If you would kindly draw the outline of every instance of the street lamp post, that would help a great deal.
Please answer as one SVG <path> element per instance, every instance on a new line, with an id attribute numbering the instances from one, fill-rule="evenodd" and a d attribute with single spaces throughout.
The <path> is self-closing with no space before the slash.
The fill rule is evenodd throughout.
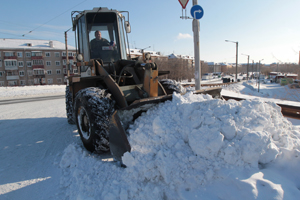
<path id="1" fill-rule="evenodd" d="M 247 70 L 246 69 L 247 73 L 247 81 L 248 79 L 248 75 L 249 63 L 249 59 L 250 55 L 242 54 L 243 55 L 247 56 L 248 57 Z"/>
<path id="2" fill-rule="evenodd" d="M 264 59 L 260 59 L 262 60 L 259 60 L 259 70 L 258 83 L 258 91 L 259 93 L 260 85 L 260 69 L 261 71 L 260 66 L 261 61 L 265 60 Z"/>
<path id="3" fill-rule="evenodd" d="M 254 73 L 253 69 L 254 65 L 254 60 L 252 60 L 252 79 L 254 78 L 253 71 Z"/>
<path id="4" fill-rule="evenodd" d="M 235 79 L 236 77 L 236 83 L 237 81 L 237 77 L 238 69 L 237 71 L 238 63 L 238 42 L 231 41 L 227 40 L 225 40 L 225 42 L 229 42 L 236 43 L 236 74 Z"/>

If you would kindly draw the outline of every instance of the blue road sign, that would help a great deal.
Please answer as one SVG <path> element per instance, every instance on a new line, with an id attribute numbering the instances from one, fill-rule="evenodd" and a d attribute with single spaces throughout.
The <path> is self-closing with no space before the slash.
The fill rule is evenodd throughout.
<path id="1" fill-rule="evenodd" d="M 191 15 L 193 18 L 198 20 L 202 18 L 204 14 L 203 8 L 199 5 L 194 5 L 191 9 Z"/>

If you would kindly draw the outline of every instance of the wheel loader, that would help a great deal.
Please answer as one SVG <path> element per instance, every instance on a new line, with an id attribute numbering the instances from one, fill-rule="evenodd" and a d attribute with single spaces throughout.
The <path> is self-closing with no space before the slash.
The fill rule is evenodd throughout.
<path id="1" fill-rule="evenodd" d="M 76 65 L 78 74 L 74 75 L 69 75 L 70 65 L 67 56 L 67 76 L 68 83 L 66 89 L 66 107 L 68 122 L 76 124 L 82 141 L 86 149 L 92 152 L 105 152 L 110 151 L 115 160 L 120 161 L 124 153 L 131 150 L 127 137 L 126 129 L 130 123 L 139 116 L 142 112 L 159 103 L 172 99 L 172 92 L 184 93 L 185 92 L 182 86 L 174 81 L 170 80 L 160 80 L 158 77 L 170 73 L 166 71 L 159 71 L 157 66 L 148 55 L 143 55 L 142 60 L 132 60 L 128 50 L 129 46 L 127 34 L 131 32 L 129 20 L 129 12 L 125 11 L 118 11 L 102 7 L 91 10 L 77 11 L 73 11 L 71 15 L 76 43 Z M 221 87 L 210 90 L 205 90 L 197 91 L 194 93 L 207 93 L 213 96 L 220 96 Z M 67 40 L 66 38 L 66 50 L 68 56 Z"/>

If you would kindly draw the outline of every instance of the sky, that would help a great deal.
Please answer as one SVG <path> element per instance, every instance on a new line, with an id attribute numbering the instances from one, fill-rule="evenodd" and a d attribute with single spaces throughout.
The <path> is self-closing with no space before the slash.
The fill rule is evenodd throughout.
<path id="1" fill-rule="evenodd" d="M 89 10 L 95 7 L 106 7 L 122 11 L 129 11 L 129 19 L 132 31 L 129 35 L 130 48 L 148 48 L 145 50 L 158 51 L 165 55 L 173 53 L 177 54 L 194 56 L 194 47 L 192 25 L 192 19 L 181 19 L 183 9 L 177 0 L 154 0 L 150 1 L 134 0 L 67 0 L 61 1 L 57 0 L 47 1 L 30 0 L 26 1 L 16 0 L 12 3 L 4 0 L 0 9 L 2 16 L 0 22 L 0 38 L 13 38 L 58 40 L 64 43 L 64 32 L 71 27 L 71 11 Z M 200 22 L 200 59 L 209 62 L 235 63 L 236 57 L 236 44 L 224 40 L 238 42 L 238 63 L 248 63 L 246 54 L 250 56 L 250 62 L 261 62 L 265 64 L 275 63 L 299 63 L 300 42 L 299 38 L 300 32 L 299 20 L 300 16 L 299 10 L 300 0 L 255 0 L 249 1 L 231 0 L 227 1 L 221 0 L 198 0 L 198 4 L 204 9 L 204 15 Z M 74 32 L 69 31 L 68 38 L 68 44 L 75 46 Z M 191 17 L 190 10 L 194 1 L 190 0 L 183 14 Z"/>

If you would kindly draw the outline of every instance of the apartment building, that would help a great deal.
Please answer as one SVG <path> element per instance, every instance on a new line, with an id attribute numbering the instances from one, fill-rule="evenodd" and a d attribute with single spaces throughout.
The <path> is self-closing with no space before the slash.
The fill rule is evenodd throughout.
<path id="1" fill-rule="evenodd" d="M 50 85 L 54 84 L 59 85 L 66 84 L 65 76 L 67 75 L 66 64 L 67 57 L 64 43 L 58 41 L 42 40 L 13 39 L 0 39 L 0 86 L 14 86 L 37 85 Z M 75 59 L 75 47 L 69 46 L 68 44 L 68 56 L 72 68 L 70 73 L 77 73 L 74 63 Z"/>

